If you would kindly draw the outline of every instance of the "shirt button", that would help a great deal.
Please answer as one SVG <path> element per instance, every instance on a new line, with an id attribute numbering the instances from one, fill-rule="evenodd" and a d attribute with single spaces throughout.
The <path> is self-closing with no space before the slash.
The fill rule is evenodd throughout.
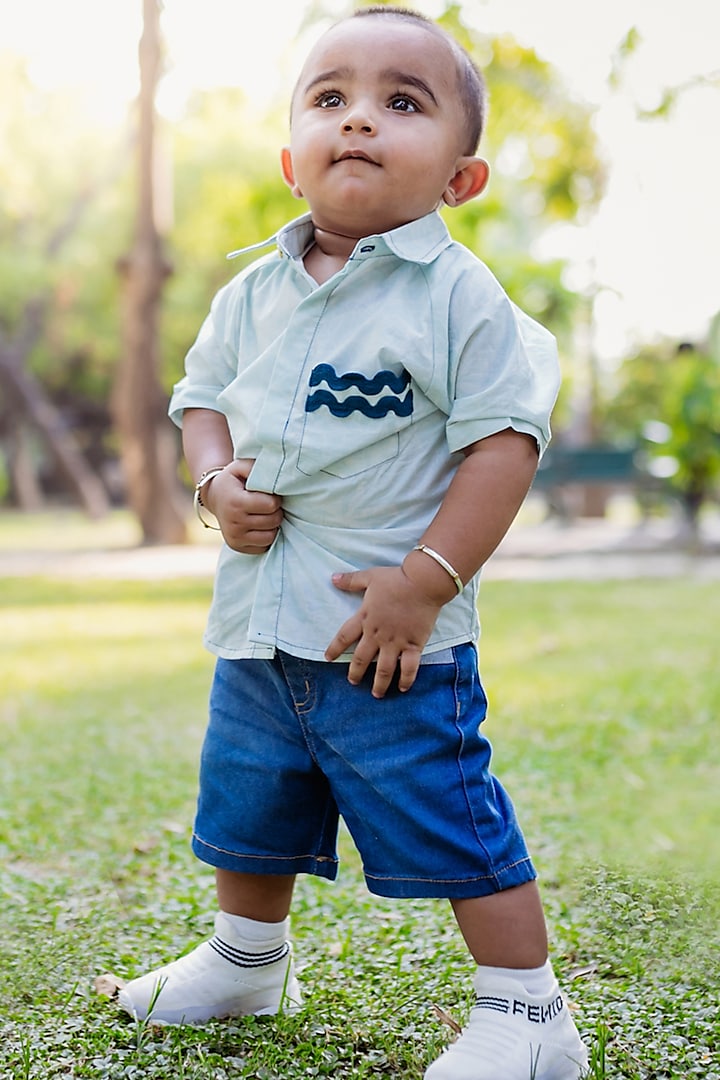
<path id="1" fill-rule="evenodd" d="M 366 245 L 360 248 L 360 253 L 369 253 L 375 250 L 375 245 Z"/>

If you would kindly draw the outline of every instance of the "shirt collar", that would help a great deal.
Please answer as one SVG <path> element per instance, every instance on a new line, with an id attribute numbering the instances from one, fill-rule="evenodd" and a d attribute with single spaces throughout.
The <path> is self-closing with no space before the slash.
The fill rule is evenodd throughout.
<path id="1" fill-rule="evenodd" d="M 423 217 L 385 233 L 372 235 L 358 240 L 351 257 L 373 253 L 391 252 L 400 258 L 411 262 L 430 263 L 452 242 L 447 226 L 437 211 L 433 211 Z M 265 240 L 229 253 L 226 257 L 232 259 L 240 255 L 276 244 L 282 254 L 292 259 L 302 258 L 312 240 L 312 224 L 311 215 L 309 212 L 285 225 L 276 233 Z"/>

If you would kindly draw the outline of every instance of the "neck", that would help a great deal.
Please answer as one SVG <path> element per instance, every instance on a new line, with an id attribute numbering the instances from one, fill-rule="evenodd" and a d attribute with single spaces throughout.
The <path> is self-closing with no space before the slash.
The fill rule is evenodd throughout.
<path id="1" fill-rule="evenodd" d="M 344 239 L 352 240 L 355 242 L 363 237 L 365 233 L 346 234 L 324 228 L 320 226 L 312 219 L 312 224 L 315 231 L 320 233 L 324 236 L 331 237 L 338 237 Z"/>
<path id="2" fill-rule="evenodd" d="M 346 258 L 351 254 L 360 236 L 340 233 L 320 227 L 313 221 L 315 243 L 324 254 L 333 257 L 342 256 Z"/>

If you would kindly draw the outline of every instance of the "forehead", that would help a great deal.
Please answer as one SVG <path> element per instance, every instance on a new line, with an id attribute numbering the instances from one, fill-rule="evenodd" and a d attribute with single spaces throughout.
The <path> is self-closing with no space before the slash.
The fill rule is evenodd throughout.
<path id="1" fill-rule="evenodd" d="M 458 74 L 456 60 L 449 42 L 431 27 L 392 16 L 361 16 L 347 19 L 328 30 L 313 47 L 305 62 L 297 84 L 297 92 L 302 94 L 311 82 L 326 73 L 331 74 L 341 73 L 362 78 L 382 77 L 391 73 L 422 74 L 439 91 L 451 95 L 456 93 L 458 86 Z"/>

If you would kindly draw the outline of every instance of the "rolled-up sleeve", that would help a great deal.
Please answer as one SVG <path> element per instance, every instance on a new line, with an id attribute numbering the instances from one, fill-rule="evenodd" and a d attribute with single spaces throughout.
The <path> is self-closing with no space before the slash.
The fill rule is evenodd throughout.
<path id="1" fill-rule="evenodd" d="M 191 408 L 205 408 L 222 412 L 218 405 L 218 396 L 237 374 L 237 329 L 240 319 L 241 295 L 235 280 L 220 290 L 213 300 L 210 311 L 185 359 L 185 376 L 174 386 L 168 409 L 169 418 L 181 428 L 184 409 Z"/>
<path id="2" fill-rule="evenodd" d="M 491 288 L 475 307 L 476 315 L 467 306 L 467 297 L 457 296 L 453 302 L 466 305 L 461 321 L 468 329 L 467 336 L 457 341 L 451 407 L 446 429 L 449 448 L 453 452 L 507 428 L 528 434 L 536 440 L 539 455 L 543 454 L 550 439 L 550 417 L 560 387 L 560 372 L 555 339 L 551 333 L 515 306 L 503 292 Z"/>

